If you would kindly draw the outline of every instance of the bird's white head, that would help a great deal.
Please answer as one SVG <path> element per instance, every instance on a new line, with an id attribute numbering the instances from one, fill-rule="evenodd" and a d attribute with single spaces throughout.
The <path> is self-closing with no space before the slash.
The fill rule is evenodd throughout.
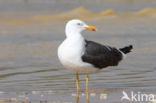
<path id="1" fill-rule="evenodd" d="M 79 34 L 83 31 L 86 30 L 97 31 L 97 29 L 95 27 L 91 26 L 89 26 L 82 21 L 77 19 L 73 19 L 75 20 L 71 20 L 67 22 L 66 26 L 65 30 L 66 28 L 66 34 L 67 38 L 70 34 L 70 36 L 74 35 Z"/>

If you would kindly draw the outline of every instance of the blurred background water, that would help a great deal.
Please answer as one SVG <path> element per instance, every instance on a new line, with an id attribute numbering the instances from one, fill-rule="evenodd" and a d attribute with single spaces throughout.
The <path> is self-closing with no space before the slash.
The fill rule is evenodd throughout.
<path id="1" fill-rule="evenodd" d="M 120 89 L 128 90 L 147 91 L 154 94 L 156 91 L 156 50 L 155 46 L 156 44 L 156 0 L 0 0 L 0 98 L 10 98 L 15 97 L 19 98 L 18 94 L 28 93 L 29 97 L 32 100 L 36 101 L 42 99 L 42 94 L 46 95 L 43 99 L 50 100 L 64 96 L 63 100 L 74 102 L 70 94 L 75 92 L 75 74 L 72 72 L 65 69 L 60 63 L 57 58 L 57 47 L 65 39 L 64 29 L 66 22 L 71 19 L 76 18 L 84 20 L 87 24 L 96 26 L 98 28 L 98 32 L 85 32 L 83 33 L 86 38 L 102 43 L 118 47 L 122 47 L 130 44 L 134 45 L 134 49 L 132 53 L 128 55 L 126 59 L 117 67 L 111 67 L 103 69 L 100 73 L 90 75 L 89 88 L 98 91 L 93 91 L 93 93 L 102 93 L 106 90 L 111 91 L 107 93 L 114 98 L 109 100 L 119 101 L 121 100 L 119 98 L 115 99 L 113 95 L 122 95 Z M 85 75 L 81 75 L 80 80 L 80 86 L 82 93 L 85 89 Z M 94 102 L 102 103 L 104 102 L 97 98 L 91 98 Z M 41 97 L 33 96 L 38 93 Z M 69 95 L 65 95 L 66 92 Z"/>

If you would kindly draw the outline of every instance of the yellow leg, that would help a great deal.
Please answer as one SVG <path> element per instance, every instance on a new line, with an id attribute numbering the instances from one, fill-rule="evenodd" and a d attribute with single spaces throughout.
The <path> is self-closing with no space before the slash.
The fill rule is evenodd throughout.
<path id="1" fill-rule="evenodd" d="M 86 78 L 86 95 L 87 103 L 89 103 L 89 94 L 88 83 L 89 77 L 87 73 Z"/>
<path id="2" fill-rule="evenodd" d="M 79 92 L 79 76 L 77 72 L 76 75 L 76 82 L 77 88 L 77 92 Z"/>
<path id="3" fill-rule="evenodd" d="M 77 92 L 77 103 L 79 103 L 79 76 L 77 72 L 76 75 L 76 80 Z"/>

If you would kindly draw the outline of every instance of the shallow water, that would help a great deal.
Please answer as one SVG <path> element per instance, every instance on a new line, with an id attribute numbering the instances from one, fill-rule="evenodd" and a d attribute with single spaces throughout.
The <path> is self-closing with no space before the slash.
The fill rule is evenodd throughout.
<path id="1" fill-rule="evenodd" d="M 62 66 L 57 58 L 57 47 L 65 37 L 64 32 L 64 28 L 66 21 L 76 17 L 86 21 L 88 25 L 93 25 L 98 28 L 98 32 L 84 32 L 83 35 L 87 38 L 102 43 L 118 47 L 122 47 L 131 44 L 134 46 L 133 52 L 127 56 L 127 58 L 117 67 L 111 67 L 103 69 L 100 73 L 90 75 L 89 87 L 90 89 L 90 99 L 91 103 L 101 103 L 105 102 L 112 103 L 121 103 L 120 99 L 122 95 L 122 90 L 128 91 L 143 92 L 156 94 L 156 67 L 155 63 L 156 59 L 156 47 L 155 49 L 156 41 L 156 8 L 149 9 L 156 6 L 156 2 L 151 0 L 147 4 L 146 0 L 142 2 L 133 2 L 132 4 L 128 2 L 120 2 L 117 7 L 113 2 L 108 2 L 108 6 L 105 6 L 106 1 L 97 1 L 93 8 L 89 7 L 89 5 L 94 5 L 87 1 L 82 2 L 72 1 L 74 2 L 48 1 L 44 2 L 32 0 L 24 3 L 17 0 L 12 4 L 12 2 L 5 2 L 2 0 L 0 12 L 0 51 L 0 97 L 0 101 L 7 101 L 18 102 L 16 99 L 32 101 L 34 103 L 38 103 L 39 101 L 57 102 L 75 103 L 76 96 L 75 74 L 67 70 Z M 80 74 L 80 103 L 85 103 L 85 74 Z M 58 6 L 51 7 L 52 3 Z M 70 7 L 65 5 L 74 4 Z M 13 8 L 14 4 L 18 7 Z M 29 5 L 23 7 L 21 5 Z M 124 7 L 125 4 L 129 6 Z M 130 6 L 134 5 L 133 8 Z"/>

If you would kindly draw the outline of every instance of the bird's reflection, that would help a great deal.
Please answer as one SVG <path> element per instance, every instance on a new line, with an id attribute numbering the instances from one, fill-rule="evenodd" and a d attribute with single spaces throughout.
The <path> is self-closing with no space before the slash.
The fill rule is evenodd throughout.
<path id="1" fill-rule="evenodd" d="M 89 77 L 87 73 L 86 78 L 86 97 L 87 103 L 89 103 L 89 94 L 88 83 Z M 76 99 L 77 103 L 79 103 L 79 77 L 77 72 L 76 74 L 76 78 L 77 92 L 77 101 Z"/>
<path id="2" fill-rule="evenodd" d="M 87 88 L 86 93 L 86 97 L 87 103 L 90 103 L 89 90 Z M 77 91 L 76 102 L 77 103 L 79 103 L 79 99 L 80 99 L 79 95 L 79 91 Z"/>
<path id="3" fill-rule="evenodd" d="M 86 97 L 87 103 L 90 103 L 89 98 L 89 93 L 87 89 L 86 92 Z"/>
<path id="4" fill-rule="evenodd" d="M 89 103 L 89 94 L 88 83 L 89 77 L 87 73 L 86 78 L 86 97 L 87 103 Z"/>
<path id="5" fill-rule="evenodd" d="M 89 92 L 88 88 L 87 90 L 86 88 L 86 97 L 87 103 L 90 103 Z M 76 103 L 79 103 L 80 96 L 79 95 L 79 89 L 76 94 Z"/>
<path id="6" fill-rule="evenodd" d="M 78 102 L 75 103 L 79 103 L 79 92 L 77 90 L 77 97 L 76 101 Z"/>

